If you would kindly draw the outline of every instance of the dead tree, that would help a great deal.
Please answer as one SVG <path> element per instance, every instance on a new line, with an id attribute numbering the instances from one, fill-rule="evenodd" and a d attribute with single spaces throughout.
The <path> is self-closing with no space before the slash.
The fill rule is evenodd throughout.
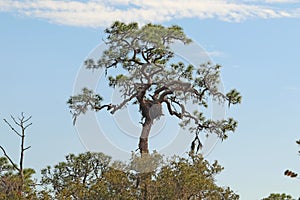
<path id="1" fill-rule="evenodd" d="M 19 167 L 8 154 L 3 146 L 0 146 L 0 148 L 5 156 L 13 167 L 18 173 L 20 179 L 20 183 L 17 189 L 19 194 L 20 192 L 21 194 L 24 183 L 24 157 L 25 151 L 32 147 L 30 146 L 25 147 L 25 140 L 26 132 L 27 128 L 31 126 L 33 124 L 30 122 L 31 116 L 27 117 L 24 116 L 24 113 L 21 113 L 21 117 L 16 118 L 12 116 L 11 115 L 12 122 L 13 120 L 14 125 L 5 119 L 3 119 L 6 124 L 7 124 L 14 134 L 16 134 L 20 139 L 20 150 Z M 17 128 L 14 127 L 17 126 Z"/>

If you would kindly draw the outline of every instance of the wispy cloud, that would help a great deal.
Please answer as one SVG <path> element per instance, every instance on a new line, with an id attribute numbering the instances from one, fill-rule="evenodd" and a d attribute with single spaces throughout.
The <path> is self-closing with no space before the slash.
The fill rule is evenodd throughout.
<path id="1" fill-rule="evenodd" d="M 168 0 L 103 0 L 75 1 L 76 0 L 27 0 L 23 1 L 5 0 L 0 0 L 0 11 L 5 12 L 10 12 L 32 17 L 44 19 L 53 23 L 75 26 L 104 27 L 116 20 L 128 22 L 136 21 L 141 23 L 154 22 L 160 23 L 174 19 L 190 18 L 209 19 L 216 19 L 231 22 L 239 22 L 253 18 L 299 18 L 300 16 L 300 5 L 296 5 L 300 1 L 294 0 L 246 0 L 242 1 L 232 0 L 176 0 L 178 1 Z M 280 5 L 294 3 L 294 9 L 281 8 L 283 7 Z"/>
<path id="2" fill-rule="evenodd" d="M 254 2 L 269 3 L 282 3 L 289 4 L 300 3 L 300 0 L 244 0 L 244 2 Z"/>

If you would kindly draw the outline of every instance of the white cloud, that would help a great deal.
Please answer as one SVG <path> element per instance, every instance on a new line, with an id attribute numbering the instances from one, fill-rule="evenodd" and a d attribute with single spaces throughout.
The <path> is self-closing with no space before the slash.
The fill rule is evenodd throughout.
<path id="1" fill-rule="evenodd" d="M 300 1 L 292 0 L 247 0 L 243 1 L 225 0 L 179 0 L 175 1 L 171 0 L 107 0 L 92 0 L 86 1 L 64 0 L 27 0 L 23 1 L 5 0 L 0 0 L 0 11 L 5 12 L 12 12 L 36 18 L 40 18 L 55 23 L 76 26 L 104 27 L 116 20 L 128 22 L 136 21 L 142 23 L 152 22 L 159 23 L 173 19 L 192 18 L 207 19 L 212 18 L 224 21 L 235 22 L 240 22 L 252 18 L 281 18 L 292 17 L 299 18 L 300 14 L 300 5 L 294 9 L 284 9 L 279 7 L 277 3 L 296 3 Z M 262 3 L 268 3 L 268 6 L 260 4 Z"/>
<path id="2" fill-rule="evenodd" d="M 300 0 L 245 0 L 243 1 L 250 2 L 254 2 L 269 3 L 285 3 L 287 4 L 300 3 Z"/>

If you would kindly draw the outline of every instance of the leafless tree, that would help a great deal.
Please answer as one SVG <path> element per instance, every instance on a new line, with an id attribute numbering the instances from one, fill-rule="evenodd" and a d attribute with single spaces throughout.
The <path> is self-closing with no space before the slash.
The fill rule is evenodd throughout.
<path id="1" fill-rule="evenodd" d="M 24 183 L 24 155 L 25 151 L 32 147 L 30 146 L 25 147 L 25 142 L 26 130 L 33 124 L 30 122 L 31 116 L 27 117 L 24 116 L 24 113 L 21 113 L 21 116 L 16 119 L 15 117 L 11 116 L 12 123 L 5 119 L 3 119 L 4 121 L 9 127 L 12 131 L 12 132 L 20 138 L 20 150 L 19 167 L 8 154 L 3 146 L 0 146 L 0 148 L 5 156 L 13 167 L 18 173 L 20 178 L 21 183 L 18 189 L 21 191 Z"/>

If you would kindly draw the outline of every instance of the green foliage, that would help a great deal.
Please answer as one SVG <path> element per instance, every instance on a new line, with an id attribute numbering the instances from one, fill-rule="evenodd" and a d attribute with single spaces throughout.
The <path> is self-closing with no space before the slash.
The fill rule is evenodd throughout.
<path id="1" fill-rule="evenodd" d="M 239 92 L 236 90 L 234 89 L 232 90 L 226 94 L 226 96 L 228 99 L 228 106 L 230 106 L 230 104 L 234 104 L 241 103 L 242 97 L 241 97 Z"/>
<path id="2" fill-rule="evenodd" d="M 191 155 L 191 157 L 187 159 L 188 158 L 173 157 L 167 164 L 162 166 L 161 170 L 157 173 L 153 182 L 151 186 L 151 193 L 153 193 L 153 199 L 239 199 L 239 196 L 235 194 L 229 189 L 220 187 L 215 184 L 214 176 L 222 171 L 223 168 L 216 162 L 211 165 L 199 155 Z"/>
<path id="3" fill-rule="evenodd" d="M 20 187 L 21 180 L 5 157 L 0 157 L 0 199 L 9 200 L 23 200 L 27 199 L 36 200 L 40 199 L 47 200 L 57 199 L 58 200 L 69 200 L 78 199 L 91 200 L 122 199 L 126 200 L 147 199 L 151 200 L 168 199 L 221 199 L 230 200 L 239 199 L 239 196 L 233 192 L 230 188 L 217 186 L 215 182 L 215 175 L 219 174 L 223 169 L 216 161 L 211 164 L 199 155 L 191 155 L 187 158 L 181 158 L 177 156 L 164 161 L 162 156 L 156 152 L 141 157 L 133 153 L 129 164 L 119 161 L 112 161 L 110 157 L 102 153 L 96 153 L 86 152 L 78 155 L 70 154 L 66 156 L 66 160 L 57 164 L 52 167 L 49 166 L 42 170 L 41 189 L 37 189 L 35 180 L 31 177 L 35 172 L 31 169 L 24 169 L 24 175 L 25 181 L 23 187 L 23 192 L 19 193 L 18 187 Z"/>
<path id="4" fill-rule="evenodd" d="M 277 194 L 273 193 L 271 194 L 267 197 L 262 199 L 263 200 L 295 200 L 292 198 L 293 197 L 284 193 L 282 194 L 275 193 Z"/>
<path id="5" fill-rule="evenodd" d="M 109 157 L 101 153 L 92 153 L 88 152 L 77 156 L 72 154 L 68 155 L 65 162 L 61 162 L 52 168 L 48 167 L 42 170 L 42 183 L 44 187 L 50 188 L 50 192 L 54 199 L 83 199 L 87 200 L 102 199 L 172 199 L 226 199 L 230 200 L 239 199 L 238 195 L 231 191 L 230 189 L 217 186 L 215 182 L 215 175 L 221 172 L 223 168 L 216 162 L 210 164 L 200 156 L 191 155 L 187 158 L 174 157 L 164 162 L 162 156 L 157 153 L 150 154 L 145 158 L 133 154 L 130 163 L 126 164 L 122 162 L 112 162 Z M 145 171 L 145 165 L 149 167 L 148 170 L 154 171 Z"/>
<path id="6" fill-rule="evenodd" d="M 156 170 L 163 162 L 163 157 L 155 151 L 151 154 L 146 154 L 142 156 L 140 156 L 134 153 L 132 153 L 131 161 L 129 167 L 132 171 L 133 170 L 138 173 L 143 173 L 152 172 Z"/>
<path id="7" fill-rule="evenodd" d="M 82 93 L 76 96 L 71 96 L 67 102 L 67 105 L 68 103 L 70 109 L 73 110 L 73 116 L 76 116 L 76 117 L 74 117 L 74 122 L 72 123 L 75 123 L 76 118 L 78 115 L 83 114 L 85 114 L 88 110 L 89 109 L 99 109 L 102 99 L 102 98 L 100 95 L 96 94 L 93 93 L 93 91 L 86 88 L 82 88 Z"/>
<path id="8" fill-rule="evenodd" d="M 110 76 L 108 78 L 109 82 L 109 86 L 114 87 L 116 87 L 116 85 L 121 83 L 123 80 L 123 82 L 126 81 L 127 77 L 122 74 L 117 75 L 116 77 Z"/>
<path id="9" fill-rule="evenodd" d="M 35 172 L 33 169 L 24 169 L 23 172 L 24 176 L 24 180 L 20 179 L 19 172 L 15 170 L 15 169 L 8 161 L 6 157 L 0 157 L 0 199 L 13 200 L 17 199 L 21 200 L 30 199 L 38 199 L 38 193 L 35 188 L 36 181 L 32 177 Z"/>
<path id="10" fill-rule="evenodd" d="M 241 103 L 242 98 L 239 92 L 234 89 L 225 94 L 218 90 L 218 85 L 220 82 L 220 72 L 221 66 L 210 62 L 191 64 L 181 60 L 176 60 L 170 45 L 175 42 L 181 42 L 188 45 L 192 40 L 186 36 L 181 27 L 175 25 L 168 27 L 156 24 L 147 24 L 141 27 L 136 23 L 125 23 L 117 21 L 104 31 L 108 35 L 105 41 L 107 48 L 97 61 L 90 59 L 85 61 L 86 68 L 94 70 L 100 68 L 105 69 L 106 75 L 111 68 L 116 68 L 117 75 L 112 73 L 107 76 L 108 80 L 108 86 L 113 87 L 119 90 L 123 99 L 118 105 L 100 106 L 103 100 L 101 96 L 97 94 L 93 94 L 92 90 L 85 89 L 82 94 L 74 95 L 68 102 L 73 114 L 74 121 L 78 115 L 83 114 L 89 109 L 97 111 L 105 107 L 113 114 L 118 110 L 124 107 L 128 104 L 139 104 L 142 120 L 153 121 L 163 115 L 162 104 L 166 104 L 170 115 L 175 116 L 181 120 L 180 125 L 184 127 L 192 126 L 190 130 L 194 132 L 196 138 L 200 132 L 214 133 L 223 139 L 227 139 L 227 132 L 234 131 L 237 126 L 237 122 L 230 118 L 226 120 L 214 121 L 204 117 L 204 111 L 209 105 L 211 99 L 216 100 L 222 103 L 228 102 L 228 106 Z M 185 107 L 188 101 L 198 105 L 204 109 L 199 109 L 194 116 L 193 110 L 189 110 Z M 151 105 L 156 105 L 160 111 L 154 118 L 150 112 L 155 108 Z"/>
<path id="11" fill-rule="evenodd" d="M 29 121 L 31 118 L 31 116 L 26 118 L 22 112 L 21 116 L 16 119 L 12 115 L 11 118 L 14 123 L 18 128 L 15 128 L 11 123 L 4 119 L 4 121 L 13 132 L 15 134 L 20 138 L 20 153 L 19 166 L 14 162 L 12 158 L 8 155 L 4 147 L 0 145 L 0 149 L 3 153 L 5 157 L 0 157 L 0 199 L 15 200 L 31 199 L 33 200 L 38 198 L 39 194 L 36 189 L 36 180 L 33 179 L 33 175 L 35 174 L 35 170 L 28 168 L 24 168 L 24 152 L 30 148 L 30 146 L 25 147 L 25 137 L 26 129 L 32 125 Z"/>
<path id="12" fill-rule="evenodd" d="M 87 153 L 76 156 L 74 154 L 70 154 L 66 156 L 66 162 L 61 162 L 54 166 L 53 169 L 49 166 L 41 171 L 42 177 L 41 183 L 46 186 L 50 186 L 53 188 L 48 192 L 50 192 L 56 195 L 60 198 L 71 198 L 72 196 L 76 196 L 82 199 L 89 194 L 88 187 L 94 184 L 103 173 L 108 170 L 108 165 L 112 159 L 110 157 L 105 155 L 102 153 L 93 153 L 87 152 Z"/>
<path id="13" fill-rule="evenodd" d="M 8 163 L 8 161 L 6 157 L 0 157 L 0 175 L 2 176 L 6 174 L 10 174 L 14 171 L 14 167 Z"/>

